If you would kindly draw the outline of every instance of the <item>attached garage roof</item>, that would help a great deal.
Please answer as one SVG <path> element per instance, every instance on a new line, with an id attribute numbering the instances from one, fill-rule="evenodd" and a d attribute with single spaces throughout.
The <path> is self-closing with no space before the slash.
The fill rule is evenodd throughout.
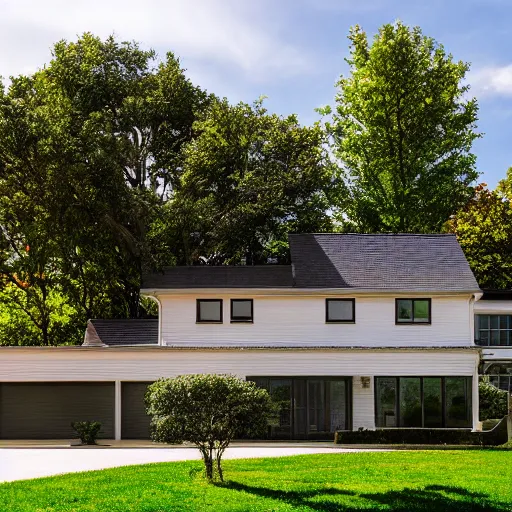
<path id="1" fill-rule="evenodd" d="M 88 321 L 83 346 L 98 346 L 105 345 L 109 346 L 134 345 L 158 345 L 158 319 L 94 319 Z"/>

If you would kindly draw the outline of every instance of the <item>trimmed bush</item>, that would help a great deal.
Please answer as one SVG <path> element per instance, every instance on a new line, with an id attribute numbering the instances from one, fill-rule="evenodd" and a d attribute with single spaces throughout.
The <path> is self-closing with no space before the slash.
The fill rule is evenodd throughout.
<path id="1" fill-rule="evenodd" d="M 508 394 L 507 392 L 496 387 L 483 379 L 479 384 L 479 399 L 480 421 L 497 418 L 501 418 L 508 414 L 507 406 Z"/>
<path id="2" fill-rule="evenodd" d="M 82 444 L 87 445 L 95 445 L 97 437 L 100 432 L 102 424 L 99 422 L 80 421 L 82 422 L 72 422 L 71 426 L 77 433 L 80 440 Z"/>
<path id="3" fill-rule="evenodd" d="M 335 436 L 335 443 L 340 444 L 405 444 L 428 445 L 461 445 L 484 446 L 498 446 L 507 442 L 507 419 L 503 418 L 492 430 L 485 432 L 473 432 L 469 430 L 453 429 L 417 429 L 413 428 L 401 429 L 362 430 L 354 431 L 338 431 Z"/>

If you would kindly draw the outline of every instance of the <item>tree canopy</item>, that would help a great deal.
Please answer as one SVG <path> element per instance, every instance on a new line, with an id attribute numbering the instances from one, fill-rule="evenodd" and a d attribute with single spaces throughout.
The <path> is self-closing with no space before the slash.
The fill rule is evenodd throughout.
<path id="1" fill-rule="evenodd" d="M 476 278 L 480 286 L 485 289 L 512 289 L 512 167 L 507 174 L 507 178 L 501 181 L 496 190 L 489 190 L 485 184 L 481 184 L 476 188 L 474 197 L 448 223 L 448 229 L 455 233 Z"/>
<path id="2" fill-rule="evenodd" d="M 477 106 L 475 99 L 467 99 L 469 86 L 463 82 L 470 65 L 455 60 L 434 39 L 424 36 L 419 27 L 411 28 L 398 22 L 382 26 L 370 45 L 366 33 L 358 26 L 351 28 L 350 36 L 349 76 L 341 76 L 331 130 L 333 137 L 335 154 L 340 160 L 344 189 L 339 205 L 339 217 L 346 230 L 365 232 L 439 232 L 444 224 L 472 195 L 471 185 L 478 175 L 475 169 L 475 157 L 471 152 L 472 142 L 479 136 L 476 132 Z"/>

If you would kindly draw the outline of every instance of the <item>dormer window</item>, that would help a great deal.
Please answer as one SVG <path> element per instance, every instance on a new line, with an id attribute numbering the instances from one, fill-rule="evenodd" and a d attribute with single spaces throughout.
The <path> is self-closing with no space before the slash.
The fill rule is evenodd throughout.
<path id="1" fill-rule="evenodd" d="M 355 299 L 326 299 L 326 323 L 355 323 Z"/>
<path id="2" fill-rule="evenodd" d="M 222 308 L 223 303 L 222 299 L 197 299 L 196 304 L 196 323 L 222 323 L 222 319 L 223 317 L 222 313 L 223 307 Z"/>
<path id="3" fill-rule="evenodd" d="M 431 299 L 423 299 L 396 299 L 395 303 L 396 305 L 396 317 L 395 315 L 396 324 L 431 324 Z"/>

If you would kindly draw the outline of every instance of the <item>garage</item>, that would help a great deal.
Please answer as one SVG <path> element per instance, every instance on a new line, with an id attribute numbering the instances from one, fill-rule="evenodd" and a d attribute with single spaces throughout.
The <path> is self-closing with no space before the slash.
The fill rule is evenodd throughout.
<path id="1" fill-rule="evenodd" d="M 150 434 L 149 428 L 150 424 L 150 417 L 146 414 L 144 398 L 148 386 L 152 382 L 123 382 L 121 389 L 122 398 L 121 403 L 121 414 L 122 418 L 121 425 L 121 439 L 150 439 Z"/>
<path id="2" fill-rule="evenodd" d="M 100 437 L 105 438 L 114 438 L 115 392 L 114 382 L 67 382 L 7 383 L 0 383 L 0 439 L 66 439 L 75 438 L 76 434 L 71 427 L 71 422 L 78 421 L 99 421 L 102 425 Z"/>

